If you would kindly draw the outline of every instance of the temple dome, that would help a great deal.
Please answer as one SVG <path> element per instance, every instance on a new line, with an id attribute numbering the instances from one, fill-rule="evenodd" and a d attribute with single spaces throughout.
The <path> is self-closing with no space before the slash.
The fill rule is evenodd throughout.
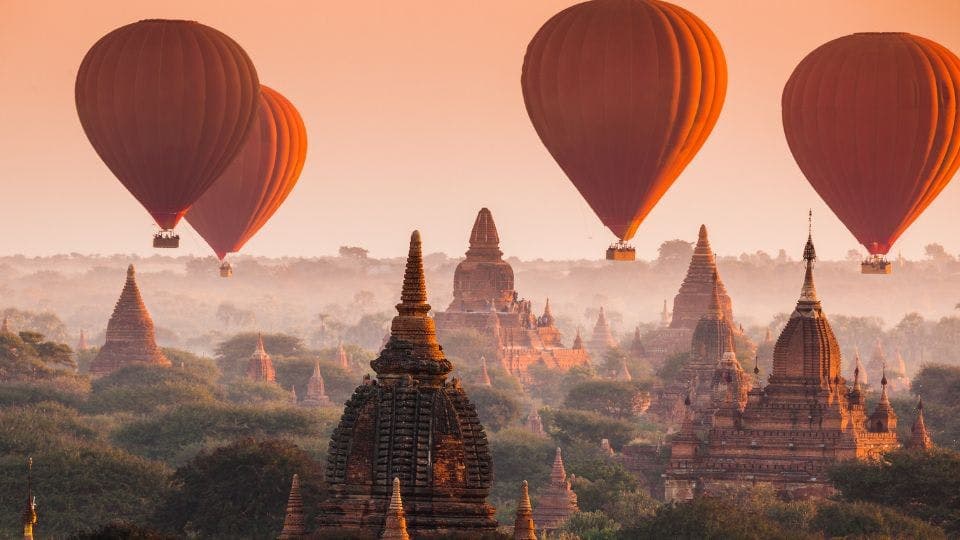
<path id="1" fill-rule="evenodd" d="M 487 311 L 491 309 L 498 311 L 507 311 L 514 300 L 514 273 L 512 267 L 502 259 L 502 253 L 499 247 L 499 236 L 490 210 L 482 207 L 477 216 L 470 237 L 470 242 L 465 259 L 458 264 L 454 274 L 454 298 L 447 311 Z"/>

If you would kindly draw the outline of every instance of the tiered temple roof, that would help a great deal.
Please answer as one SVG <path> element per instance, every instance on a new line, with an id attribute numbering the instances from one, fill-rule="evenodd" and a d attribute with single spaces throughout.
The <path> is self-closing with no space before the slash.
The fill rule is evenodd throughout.
<path id="1" fill-rule="evenodd" d="M 533 517 L 532 508 L 529 496 L 528 487 L 528 482 L 524 480 L 521 485 L 521 491 L 517 506 L 516 515 L 514 523 L 514 529 L 513 540 L 537 540 L 535 523 Z"/>
<path id="2" fill-rule="evenodd" d="M 935 446 L 926 428 L 923 413 L 923 403 L 921 398 L 916 406 L 917 416 L 911 428 L 911 437 L 905 446 L 910 449 L 921 450 L 929 450 Z"/>
<path id="3" fill-rule="evenodd" d="M 245 374 L 247 380 L 258 382 L 265 382 L 276 383 L 276 378 L 275 370 L 271 358 L 265 349 L 262 334 L 258 334 L 257 344 L 255 349 L 248 361 L 247 368 Z"/>
<path id="4" fill-rule="evenodd" d="M 306 528 L 304 511 L 302 498 L 300 490 L 300 482 L 298 474 L 294 474 L 286 508 L 286 513 L 281 533 L 278 538 L 281 540 L 301 540 L 306 538 Z"/>
<path id="5" fill-rule="evenodd" d="M 669 500 L 692 498 L 694 491 L 713 494 L 758 483 L 772 484 L 779 492 L 794 497 L 830 495 L 833 489 L 826 476 L 826 469 L 836 461 L 871 458 L 898 446 L 893 411 L 881 403 L 869 419 L 864 409 L 863 396 L 857 384 L 851 389 L 841 375 L 840 349 L 817 295 L 813 277 L 815 254 L 812 238 L 808 238 L 804 251 L 805 275 L 799 300 L 776 344 L 773 357 L 773 369 L 766 386 L 750 390 L 746 404 L 742 409 L 731 406 L 719 410 L 703 441 L 685 423 L 680 435 L 673 440 L 671 461 L 665 474 L 665 493 Z"/>
<path id="6" fill-rule="evenodd" d="M 562 526 L 571 515 L 579 511 L 576 493 L 571 488 L 571 483 L 567 476 L 562 458 L 561 450 L 558 446 L 556 452 L 549 482 L 541 491 L 534 513 L 534 520 L 542 530 L 554 530 Z"/>
<path id="7" fill-rule="evenodd" d="M 169 367 L 171 363 L 156 344 L 154 326 L 153 322 L 142 299 L 136 280 L 134 267 L 131 263 L 128 268 L 125 283 L 107 326 L 105 343 L 91 363 L 89 370 L 91 375 L 95 377 L 105 375 L 131 364 L 148 364 Z"/>
<path id="8" fill-rule="evenodd" d="M 388 508 L 383 531 L 380 537 L 381 540 L 410 540 L 407 527 L 401 492 L 401 486 L 399 477 L 394 477 L 391 496 Z"/>
<path id="9" fill-rule="evenodd" d="M 436 326 L 442 339 L 457 331 L 470 330 L 480 334 L 489 348 L 496 351 L 497 357 L 489 359 L 498 361 L 507 372 L 517 377 L 526 385 L 535 384 L 528 372 L 531 366 L 540 362 L 548 367 L 565 371 L 572 366 L 589 364 L 589 355 L 581 348 L 565 349 L 548 298 L 541 316 L 535 315 L 531 301 L 522 299 L 514 289 L 514 275 L 512 267 L 503 259 L 499 244 L 499 236 L 490 211 L 485 208 L 480 210 L 474 223 L 465 259 L 455 269 L 453 299 L 446 311 L 435 313 Z"/>
<path id="10" fill-rule="evenodd" d="M 598 315 L 588 347 L 592 355 L 597 358 L 603 358 L 603 355 L 609 350 L 620 346 L 613 335 L 605 314 L 604 308 L 601 305 Z"/>
<path id="11" fill-rule="evenodd" d="M 308 407 L 331 407 L 335 405 L 325 392 L 325 383 L 320 370 L 319 363 L 316 363 L 313 373 L 308 381 L 304 398 L 301 404 Z"/>
<path id="12" fill-rule="evenodd" d="M 706 226 L 701 224 L 693 255 L 686 275 L 678 293 L 674 299 L 673 313 L 670 328 L 683 328 L 694 329 L 702 316 L 710 307 L 715 284 L 719 291 L 721 309 L 725 319 L 729 325 L 733 323 L 732 303 L 724 285 L 720 279 L 716 264 L 715 256 L 709 242 Z"/>
<path id="13" fill-rule="evenodd" d="M 358 387 L 346 405 L 339 424 L 331 436 L 326 472 L 330 496 L 321 505 L 318 522 L 322 530 L 358 529 L 375 534 L 381 531 L 392 494 L 393 478 L 399 478 L 404 501 L 405 518 L 411 535 L 419 538 L 431 534 L 479 534 L 495 530 L 494 510 L 486 501 L 492 482 L 491 460 L 485 432 L 458 379 L 446 380 L 453 367 L 438 344 L 427 298 L 419 231 L 412 233 L 398 314 L 392 321 L 390 340 L 371 365 L 378 377 Z"/>

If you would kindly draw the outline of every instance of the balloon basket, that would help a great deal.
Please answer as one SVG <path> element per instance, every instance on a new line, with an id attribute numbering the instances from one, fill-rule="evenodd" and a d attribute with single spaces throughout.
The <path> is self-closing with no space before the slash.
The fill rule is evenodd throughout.
<path id="1" fill-rule="evenodd" d="M 623 242 L 618 242 L 611 245 L 606 251 L 606 259 L 613 261 L 636 261 L 636 252 L 634 247 Z"/>
<path id="2" fill-rule="evenodd" d="M 178 234 L 171 230 L 162 230 L 154 235 L 153 240 L 153 248 L 178 248 L 180 238 Z"/>
<path id="3" fill-rule="evenodd" d="M 233 273 L 232 267 L 229 262 L 222 262 L 219 268 L 219 273 L 221 278 L 227 278 L 232 277 Z"/>
<path id="4" fill-rule="evenodd" d="M 861 262 L 861 274 L 878 275 L 887 275 L 892 273 L 892 264 L 880 255 L 874 255 Z"/>

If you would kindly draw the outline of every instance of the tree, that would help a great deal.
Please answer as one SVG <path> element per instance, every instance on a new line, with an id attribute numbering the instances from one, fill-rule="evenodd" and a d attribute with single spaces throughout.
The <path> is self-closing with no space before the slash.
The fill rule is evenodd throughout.
<path id="1" fill-rule="evenodd" d="M 177 470 L 172 479 L 173 490 L 152 520 L 157 526 L 177 535 L 208 537 L 257 538 L 275 538 L 282 528 L 287 500 L 293 475 L 297 474 L 300 478 L 306 523 L 312 523 L 318 505 L 326 495 L 321 465 L 296 445 L 286 441 L 245 438 L 225 447 L 202 452 L 185 465 Z"/>
<path id="2" fill-rule="evenodd" d="M 597 413 L 610 418 L 625 419 L 638 416 L 649 402 L 649 384 L 639 381 L 625 381 L 587 380 L 571 387 L 567 394 L 564 404 L 567 408 Z"/>
<path id="3" fill-rule="evenodd" d="M 951 535 L 960 534 L 960 453 L 949 450 L 942 449 L 924 452 L 903 450 L 887 453 L 883 460 L 873 462 L 851 461 L 833 467 L 829 472 L 830 478 L 846 501 L 875 503 L 896 508 L 907 514 L 942 527 Z"/>
<path id="4" fill-rule="evenodd" d="M 547 432 L 556 440 L 564 446 L 578 442 L 586 443 L 598 448 L 601 440 L 605 438 L 609 440 L 612 446 L 619 448 L 639 435 L 639 429 L 632 423 L 622 420 L 607 417 L 596 413 L 569 409 L 542 409 L 541 414 Z"/>
<path id="5" fill-rule="evenodd" d="M 624 538 L 649 539 L 674 538 L 716 540 L 731 538 L 741 539 L 800 538 L 805 536 L 784 530 L 774 521 L 761 514 L 747 511 L 732 502 L 720 499 L 707 497 L 700 497 L 691 501 L 664 505 L 657 509 L 653 517 L 645 520 L 636 528 L 624 531 Z"/>
<path id="6" fill-rule="evenodd" d="M 258 337 L 262 335 L 266 351 L 273 357 L 296 357 L 307 353 L 302 340 L 297 337 L 282 333 L 274 334 L 260 334 L 252 332 L 248 332 L 235 335 L 219 344 L 215 350 L 216 361 L 226 380 L 232 380 L 242 377 L 246 369 L 247 361 L 256 349 Z"/>
<path id="7" fill-rule="evenodd" d="M 532 488 L 543 485 L 548 481 L 557 444 L 544 437 L 537 437 L 524 430 L 512 428 L 489 434 L 489 444 L 494 472 L 495 481 L 492 490 L 492 499 L 499 504 L 494 504 L 499 510 L 507 501 L 515 501 L 521 482 L 526 479 Z M 503 516 L 506 520 L 509 516 Z"/>
<path id="8" fill-rule="evenodd" d="M 76 366 L 72 351 L 68 345 L 46 341 L 43 335 L 35 332 L 23 331 L 18 334 L 9 333 L 0 333 L 0 381 L 47 379 L 63 374 L 63 368 L 72 368 Z"/>
<path id="9" fill-rule="evenodd" d="M 562 530 L 574 534 L 579 538 L 583 540 L 615 540 L 618 536 L 621 525 L 609 517 L 601 511 L 594 511 L 592 512 L 578 512 L 572 515 L 563 525 Z"/>
<path id="10" fill-rule="evenodd" d="M 348 258 L 363 260 L 367 259 L 369 251 L 363 248 L 354 246 L 339 246 L 338 252 L 341 257 Z"/>
<path id="11" fill-rule="evenodd" d="M 926 364 L 914 378 L 911 384 L 912 393 L 923 397 L 925 422 L 932 438 L 937 445 L 956 450 L 960 450 L 960 394 L 956 391 L 960 386 L 960 366 L 950 366 L 942 364 Z"/>
<path id="12" fill-rule="evenodd" d="M 220 390 L 211 382 L 183 369 L 140 364 L 135 364 L 120 369 L 93 382 L 91 395 L 84 409 L 97 414 L 119 412 L 149 413 L 174 406 L 195 403 L 213 403 L 220 397 Z"/>
<path id="13" fill-rule="evenodd" d="M 692 257 L 693 253 L 693 243 L 691 242 L 676 239 L 663 242 L 658 249 L 658 257 L 655 263 L 659 266 L 674 269 L 678 269 L 683 267 L 688 264 Z"/>
<path id="14" fill-rule="evenodd" d="M 810 525 L 811 532 L 817 532 L 828 538 L 946 538 L 941 530 L 923 521 L 903 515 L 891 507 L 861 502 L 824 502 L 819 505 Z"/>
<path id="15" fill-rule="evenodd" d="M 471 386 L 467 387 L 467 393 L 471 401 L 475 406 L 482 425 L 489 431 L 498 431 L 507 427 L 517 421 L 521 417 L 520 402 L 508 393 L 496 388 L 484 386 Z"/>

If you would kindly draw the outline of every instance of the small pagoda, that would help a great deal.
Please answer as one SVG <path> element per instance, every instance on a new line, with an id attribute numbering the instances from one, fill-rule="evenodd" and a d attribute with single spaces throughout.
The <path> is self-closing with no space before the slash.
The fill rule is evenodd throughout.
<path id="1" fill-rule="evenodd" d="M 262 334 L 258 334 L 257 344 L 254 351 L 248 361 L 245 376 L 248 381 L 259 382 L 276 383 L 276 373 L 270 356 L 265 349 Z"/>
<path id="2" fill-rule="evenodd" d="M 315 363 L 313 372 L 307 384 L 304 398 L 301 403 L 302 406 L 319 408 L 324 407 L 331 407 L 335 406 L 325 391 L 325 383 L 321 373 L 319 363 Z"/>
<path id="3" fill-rule="evenodd" d="M 604 356 L 609 350 L 617 348 L 619 345 L 613 335 L 605 314 L 604 307 L 601 305 L 590 341 L 588 343 L 588 348 L 592 356 L 598 359 L 601 362 Z"/>
<path id="4" fill-rule="evenodd" d="M 570 481 L 567 477 L 562 457 L 561 450 L 558 446 L 556 452 L 549 482 L 541 491 L 538 502 L 533 514 L 534 521 L 541 529 L 546 531 L 555 530 L 561 527 L 571 515 L 579 511 L 576 493 L 572 490 Z"/>
<path id="5" fill-rule="evenodd" d="M 154 324 L 144 303 L 137 284 L 134 266 L 128 266 L 125 284 L 107 326 L 105 342 L 90 365 L 89 372 L 94 377 L 106 375 L 126 366 L 134 364 L 143 364 L 170 367 L 171 363 L 156 344 Z"/>
<path id="6" fill-rule="evenodd" d="M 447 380 L 453 367 L 438 344 L 426 292 L 420 234 L 413 231 L 397 316 L 392 321 L 390 341 L 370 365 L 378 376 L 359 386 L 346 404 L 342 417 L 330 440 L 326 473 L 330 496 L 320 505 L 319 536 L 337 529 L 354 529 L 374 535 L 383 531 L 396 477 L 400 481 L 407 529 L 413 538 L 450 534 L 477 535 L 496 530 L 493 507 L 486 501 L 492 482 L 491 458 L 484 429 L 458 379 Z"/>

